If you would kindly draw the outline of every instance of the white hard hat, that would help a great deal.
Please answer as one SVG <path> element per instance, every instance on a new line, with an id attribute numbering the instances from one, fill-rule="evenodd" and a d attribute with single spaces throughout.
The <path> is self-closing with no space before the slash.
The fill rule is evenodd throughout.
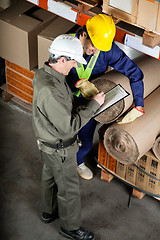
<path id="1" fill-rule="evenodd" d="M 56 56 L 54 57 L 64 56 L 69 57 L 73 60 L 75 60 L 80 63 L 85 64 L 87 64 L 86 60 L 83 57 L 83 48 L 81 43 L 79 39 L 76 37 L 72 35 L 68 34 L 63 34 L 61 35 L 60 35 L 54 39 L 48 50 L 50 50 L 48 51 Z"/>

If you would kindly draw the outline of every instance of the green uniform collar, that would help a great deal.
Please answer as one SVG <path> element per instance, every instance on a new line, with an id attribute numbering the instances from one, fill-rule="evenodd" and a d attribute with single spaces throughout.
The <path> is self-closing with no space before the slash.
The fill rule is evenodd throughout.
<path id="1" fill-rule="evenodd" d="M 64 83 L 64 82 L 66 78 L 66 76 L 60 73 L 53 69 L 49 66 L 48 65 L 46 61 L 43 66 L 45 72 L 46 72 L 51 75 L 52 75 L 59 80 L 59 81 Z"/>

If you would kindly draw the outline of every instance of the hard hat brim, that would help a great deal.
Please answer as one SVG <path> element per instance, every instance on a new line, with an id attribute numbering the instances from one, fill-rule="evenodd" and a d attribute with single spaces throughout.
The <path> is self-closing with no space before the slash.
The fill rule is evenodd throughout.
<path id="1" fill-rule="evenodd" d="M 112 47 L 112 42 L 110 43 L 105 44 L 107 45 L 102 45 L 100 42 L 99 45 L 94 46 L 101 51 L 110 51 Z"/>
<path id="2" fill-rule="evenodd" d="M 87 64 L 87 61 L 82 57 L 74 60 L 76 60 L 76 61 L 85 65 Z"/>

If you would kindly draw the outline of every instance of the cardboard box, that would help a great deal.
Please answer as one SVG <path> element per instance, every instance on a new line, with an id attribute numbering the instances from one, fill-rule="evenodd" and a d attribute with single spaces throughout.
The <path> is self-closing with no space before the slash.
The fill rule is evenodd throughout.
<path id="1" fill-rule="evenodd" d="M 126 168 L 126 176 L 125 177 L 126 181 L 128 181 L 130 183 L 134 185 L 136 180 L 136 175 L 137 169 L 132 163 L 131 165 L 127 165 Z"/>
<path id="2" fill-rule="evenodd" d="M 117 160 L 107 153 L 107 169 L 111 170 L 112 172 L 116 173 Z"/>
<path id="3" fill-rule="evenodd" d="M 157 16 L 157 21 L 156 28 L 156 32 L 160 33 L 160 2 L 159 5 Z"/>
<path id="4" fill-rule="evenodd" d="M 116 168 L 117 160 L 112 157 L 112 156 L 108 154 L 104 146 L 103 142 L 104 134 L 106 130 L 108 127 L 108 126 L 104 124 L 99 130 L 99 147 L 98 158 L 98 162 L 108 169 L 109 170 L 115 173 L 116 172 Z"/>
<path id="5" fill-rule="evenodd" d="M 160 160 L 157 159 L 154 154 L 150 151 L 150 162 L 149 169 L 148 173 L 155 178 L 149 177 L 151 176 L 147 176 L 146 191 L 147 191 L 154 194 L 160 194 L 160 181 L 159 181 L 155 179 L 154 178 L 160 179 Z"/>
<path id="6" fill-rule="evenodd" d="M 111 15 L 124 21 L 131 23 L 136 23 L 137 18 L 137 14 L 138 0 L 125 0 L 121 1 L 113 0 L 103 0 L 103 12 Z"/>
<path id="7" fill-rule="evenodd" d="M 101 126 L 101 129 L 100 127 L 98 131 L 99 135 L 99 142 L 98 157 L 98 162 L 104 166 L 107 167 L 107 152 L 104 146 L 103 142 L 104 138 L 104 134 L 106 130 L 106 129 L 109 127 L 105 124 Z"/>
<path id="8" fill-rule="evenodd" d="M 155 31 L 156 27 L 157 18 L 158 12 L 159 3 L 158 2 L 154 2 L 143 0 L 139 0 L 138 8 L 137 21 L 138 26 L 139 26 L 147 30 L 154 31 Z"/>
<path id="9" fill-rule="evenodd" d="M 99 140 L 99 147 L 98 158 L 98 162 L 109 170 L 115 173 L 116 171 L 117 160 L 113 158 L 113 157 L 108 154 L 105 148 L 101 137 Z"/>
<path id="10" fill-rule="evenodd" d="M 107 166 L 107 152 L 104 146 L 102 136 L 100 136 L 99 138 L 99 142 L 98 157 L 98 162 L 105 167 Z"/>
<path id="11" fill-rule="evenodd" d="M 121 1 L 115 0 L 103 0 L 102 12 L 111 15 L 116 18 L 121 20 L 139 27 L 144 29 L 148 31 L 156 32 L 156 33 L 160 34 L 160 5 L 159 1 L 143 0 L 125 0 Z"/>
<path id="12" fill-rule="evenodd" d="M 121 177 L 125 179 L 126 169 L 126 165 L 117 161 L 116 170 L 116 174 Z"/>
<path id="13" fill-rule="evenodd" d="M 150 162 L 150 152 L 148 152 L 140 158 L 137 163 L 137 164 L 140 169 L 137 168 L 136 178 L 136 182 L 135 183 L 136 187 L 137 187 L 144 190 L 146 189 L 147 177 L 147 176 L 143 171 L 142 173 L 141 169 L 148 173 Z"/>
<path id="14" fill-rule="evenodd" d="M 5 59 L 22 67 L 26 69 L 30 70 L 38 65 L 38 52 L 37 35 L 51 22 L 54 17 L 53 14 L 30 3 L 25 1 L 26 0 L 22 0 L 12 5 L 8 8 L 0 12 L 0 27 L 1 31 L 0 38 L 0 56 Z"/>
<path id="15" fill-rule="evenodd" d="M 70 32 L 73 27 L 75 26 L 75 24 L 65 19 L 60 17 L 56 17 L 43 31 L 38 34 L 38 68 L 44 67 L 43 66 L 44 62 L 47 61 L 49 57 L 49 53 L 48 49 L 55 37 L 56 37 L 61 34 L 64 34 Z M 74 33 L 73 31 L 72 33 Z"/>

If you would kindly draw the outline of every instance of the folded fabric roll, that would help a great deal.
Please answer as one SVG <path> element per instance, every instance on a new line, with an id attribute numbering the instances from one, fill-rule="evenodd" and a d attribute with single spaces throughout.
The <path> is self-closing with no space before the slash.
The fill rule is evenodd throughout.
<path id="1" fill-rule="evenodd" d="M 159 109 L 160 95 L 160 86 L 155 91 L 150 94 L 144 101 L 145 107 L 145 113 L 143 116 L 139 117 L 132 122 L 124 124 L 113 123 L 104 133 L 104 139 L 103 143 L 108 153 L 118 161 L 125 164 L 130 164 L 135 162 L 151 149 L 156 138 L 156 137 L 160 135 L 160 113 Z"/>

